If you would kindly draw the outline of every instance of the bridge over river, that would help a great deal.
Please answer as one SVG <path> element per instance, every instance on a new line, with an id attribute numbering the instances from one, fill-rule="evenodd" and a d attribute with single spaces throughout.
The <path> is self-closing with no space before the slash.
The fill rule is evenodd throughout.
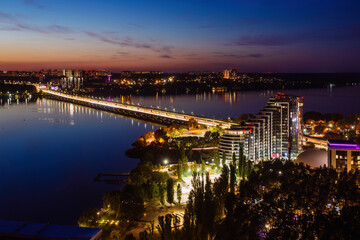
<path id="1" fill-rule="evenodd" d="M 118 113 L 123 115 L 132 117 L 140 119 L 148 120 L 154 122 L 165 124 L 178 123 L 186 123 L 191 120 L 195 120 L 198 124 L 203 125 L 209 127 L 215 126 L 219 126 L 223 128 L 229 128 L 230 126 L 236 124 L 225 121 L 209 118 L 192 115 L 164 110 L 148 107 L 120 103 L 93 98 L 75 95 L 68 94 L 56 91 L 45 89 L 40 89 L 51 97 L 56 99 L 90 107 L 111 112 Z"/>

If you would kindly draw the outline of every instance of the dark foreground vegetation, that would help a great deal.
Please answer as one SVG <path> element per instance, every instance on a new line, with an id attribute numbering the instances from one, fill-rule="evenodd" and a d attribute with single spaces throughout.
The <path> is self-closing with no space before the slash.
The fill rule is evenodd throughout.
<path id="1" fill-rule="evenodd" d="M 194 176 L 193 187 L 186 208 L 184 217 L 181 221 L 170 215 L 160 218 L 159 233 L 146 232 L 141 235 L 139 239 L 230 239 L 349 239 L 357 239 L 360 235 L 360 175 L 359 171 L 348 173 L 344 172 L 338 173 L 334 170 L 326 168 L 314 169 L 301 165 L 296 165 L 291 162 L 283 162 L 279 160 L 271 162 L 265 162 L 255 166 L 250 174 L 236 186 L 236 179 L 233 175 L 233 170 L 228 171 L 226 166 L 221 176 L 214 184 L 210 183 L 209 178 L 202 176 Z M 127 239 L 132 239 L 129 235 Z"/>
<path id="2" fill-rule="evenodd" d="M 124 229 L 128 229 L 132 221 L 140 217 L 144 212 L 143 201 L 151 196 L 165 198 L 161 194 L 174 201 L 174 192 L 169 191 L 169 179 L 166 175 L 160 176 L 158 171 L 153 175 L 151 168 L 146 167 L 145 163 L 133 173 L 138 177 L 130 176 L 130 183 L 122 191 L 110 193 L 104 196 L 104 209 L 116 219 L 120 220 L 119 225 L 106 227 L 108 232 L 105 238 L 114 239 L 168 240 L 185 239 L 193 240 L 204 239 L 322 239 L 357 239 L 360 235 L 360 171 L 338 172 L 329 168 L 312 169 L 303 165 L 297 165 L 292 162 L 279 160 L 267 161 L 254 165 L 248 163 L 242 159 L 238 160 L 234 158 L 232 164 L 223 166 L 221 175 L 214 182 L 210 181 L 209 174 L 193 173 L 192 188 L 187 201 L 183 218 L 176 215 L 168 214 L 158 218 L 158 226 L 154 226 L 144 229 L 136 238 L 131 234 L 127 234 Z M 95 210 L 91 213 L 85 214 L 79 221 L 80 225 L 93 226 L 100 226 L 101 218 Z M 171 193 L 172 197 L 166 196 Z"/>

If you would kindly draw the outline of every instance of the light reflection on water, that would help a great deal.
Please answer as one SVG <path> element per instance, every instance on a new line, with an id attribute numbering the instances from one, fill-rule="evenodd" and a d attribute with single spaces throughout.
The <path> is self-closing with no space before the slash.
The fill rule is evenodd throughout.
<path id="1" fill-rule="evenodd" d="M 189 114 L 194 113 L 195 115 L 219 118 L 236 117 L 244 113 L 251 113 L 256 114 L 264 107 L 270 97 L 272 97 L 279 91 L 275 90 L 266 90 L 262 91 L 226 92 L 204 93 L 193 95 L 178 95 L 170 96 L 166 95 L 146 96 L 139 96 L 135 95 L 129 96 L 119 96 L 111 100 L 124 103 L 131 102 L 145 106 L 152 106 L 155 108 L 166 109 L 170 110 L 175 109 L 179 112 L 183 111 Z M 304 89 L 283 90 L 283 92 L 304 97 L 304 111 L 317 111 L 325 113 L 334 112 L 342 113 L 346 115 L 358 110 L 354 109 L 353 102 L 360 102 L 360 86 L 344 87 L 332 87 L 330 88 Z"/>
<path id="2" fill-rule="evenodd" d="M 127 158 L 125 152 L 137 138 L 148 131 L 157 129 L 158 126 L 113 114 L 59 101 L 47 99 L 38 100 L 34 102 L 24 103 L 17 103 L 13 101 L 0 106 L 0 219 L 56 223 L 61 224 L 75 224 L 82 211 L 87 208 L 100 207 L 102 195 L 106 192 L 120 187 L 92 181 L 99 172 L 128 172 L 137 165 L 138 160 Z"/>
<path id="3" fill-rule="evenodd" d="M 30 100 L 11 100 L 1 98 L 0 111 L 0 219 L 71 224 L 75 224 L 79 216 L 84 209 L 95 207 L 100 207 L 102 194 L 117 187 L 92 181 L 99 172 L 128 172 L 137 165 L 137 160 L 126 158 L 125 152 L 137 138 L 146 132 L 158 128 L 152 124 L 114 114 L 55 100 L 45 99 L 39 99 L 34 102 Z M 238 116 L 242 113 L 256 113 L 264 107 L 269 97 L 273 96 L 277 91 L 253 91 L 251 92 L 225 93 L 206 93 L 195 95 L 161 96 L 121 96 L 112 100 L 123 102 L 133 102 L 141 105 L 172 109 L 210 117 L 225 118 L 229 116 Z M 321 112 L 360 113 L 356 103 L 360 102 L 359 87 L 345 88 L 334 88 L 330 89 L 312 89 L 284 91 L 288 93 L 304 96 L 304 111 L 312 110 Z"/>

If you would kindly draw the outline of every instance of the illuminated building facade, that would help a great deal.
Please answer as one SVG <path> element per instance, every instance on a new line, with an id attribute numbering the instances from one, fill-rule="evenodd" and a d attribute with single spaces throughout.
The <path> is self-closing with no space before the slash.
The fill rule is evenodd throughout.
<path id="1" fill-rule="evenodd" d="M 302 97 L 287 95 L 282 93 L 278 93 L 275 97 L 271 98 L 270 99 L 265 109 L 273 109 L 273 129 L 272 138 L 275 142 L 275 154 L 280 154 L 280 156 L 287 158 L 290 156 L 292 160 L 297 157 L 297 155 L 301 153 L 302 149 L 302 134 L 303 112 L 303 99 Z"/>
<path id="2" fill-rule="evenodd" d="M 345 170 L 348 172 L 351 170 L 360 170 L 360 145 L 356 144 L 356 143 L 351 141 L 329 140 L 328 149 L 328 166 L 340 171 Z"/>
<path id="3" fill-rule="evenodd" d="M 297 155 L 301 152 L 302 132 L 302 112 L 303 102 L 301 97 L 286 95 L 279 92 L 275 97 L 271 98 L 264 109 L 258 114 L 239 125 L 226 130 L 220 139 L 219 148 L 219 153 L 221 157 L 225 154 L 227 160 L 231 160 L 234 152 L 237 158 L 241 146 L 247 159 L 258 161 L 262 159 L 268 159 L 276 157 L 288 158 L 295 159 Z"/>
<path id="4" fill-rule="evenodd" d="M 225 69 L 223 72 L 223 78 L 226 79 L 235 79 L 237 76 L 237 70 L 235 69 Z"/>
<path id="5" fill-rule="evenodd" d="M 82 72 L 78 70 L 63 70 L 63 75 L 61 79 L 61 84 L 63 89 L 82 89 L 83 87 L 84 80 Z"/>

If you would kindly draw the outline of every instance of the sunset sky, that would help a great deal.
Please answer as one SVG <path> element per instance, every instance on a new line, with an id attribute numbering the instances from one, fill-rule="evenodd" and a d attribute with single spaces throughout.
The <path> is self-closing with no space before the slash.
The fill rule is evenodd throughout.
<path id="1" fill-rule="evenodd" d="M 35 70 L 53 68 L 107 69 L 112 71 L 133 70 L 156 70 L 176 72 L 195 70 L 207 70 L 218 71 L 228 67 L 236 67 L 239 72 L 360 72 L 360 0 L 354 0 L 191 0 L 170 0 L 166 1 L 150 0 L 0 0 L 0 70 Z"/>

